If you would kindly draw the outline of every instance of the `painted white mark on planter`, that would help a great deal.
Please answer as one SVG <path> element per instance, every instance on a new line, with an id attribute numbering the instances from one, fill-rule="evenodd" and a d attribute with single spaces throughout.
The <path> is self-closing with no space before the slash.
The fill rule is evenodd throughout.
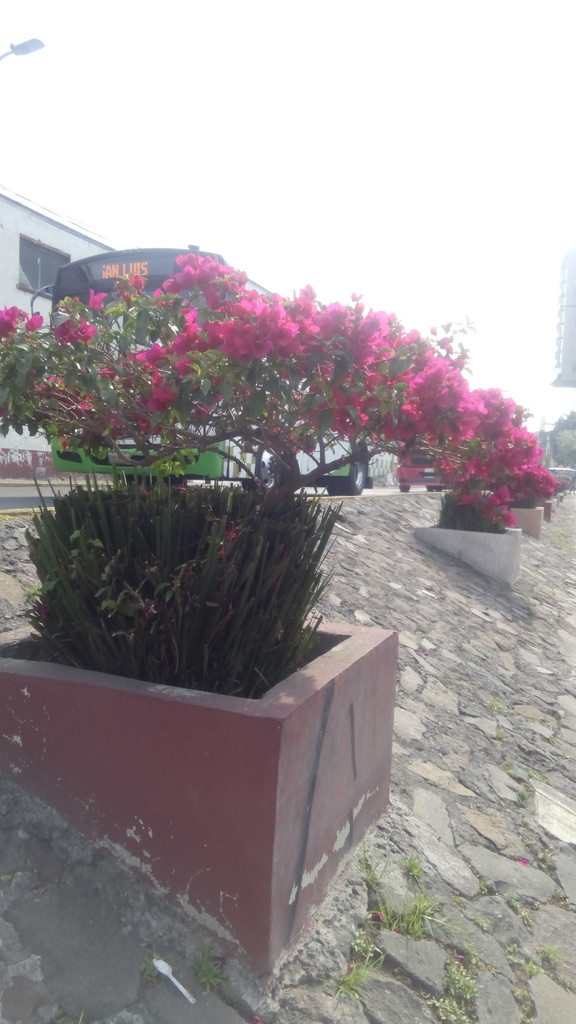
<path id="1" fill-rule="evenodd" d="M 21 691 L 22 694 L 27 698 L 31 697 L 30 696 L 30 694 L 26 686 Z"/>
<path id="2" fill-rule="evenodd" d="M 353 810 L 353 819 L 355 820 L 360 812 L 365 801 L 370 799 L 378 793 L 380 788 L 378 785 L 375 789 L 364 794 L 360 799 L 358 803 Z"/>
<path id="3" fill-rule="evenodd" d="M 229 941 L 241 949 L 239 940 L 221 924 L 218 920 L 208 913 L 202 908 L 194 907 L 188 900 L 187 893 L 182 893 L 176 896 L 177 901 L 189 916 L 193 918 L 196 922 L 217 934 L 223 939 Z"/>
<path id="4" fill-rule="evenodd" d="M 315 882 L 321 870 L 328 861 L 328 856 L 324 853 L 315 866 L 309 871 L 304 873 L 301 884 L 301 888 L 303 889 Z"/>
<path id="5" fill-rule="evenodd" d="M 148 876 L 156 892 L 164 896 L 168 894 L 168 888 L 160 884 L 153 874 L 151 865 L 144 862 L 139 858 L 133 855 L 120 844 L 113 841 L 106 837 L 96 839 L 95 844 L 98 847 L 107 849 L 114 854 L 116 858 L 128 866 L 139 870 Z"/>
<path id="6" fill-rule="evenodd" d="M 17 774 L 15 775 L 21 774 L 21 768 L 11 763 L 10 768 L 13 774 Z"/>
<path id="7" fill-rule="evenodd" d="M 353 819 L 355 819 L 359 813 L 366 799 L 366 793 L 361 798 L 357 805 L 353 808 Z"/>
<path id="8" fill-rule="evenodd" d="M 19 735 L 10 736 L 4 735 L 4 738 L 13 744 L 19 745 L 21 747 L 23 746 L 21 736 Z"/>
<path id="9" fill-rule="evenodd" d="M 292 888 L 289 900 L 289 905 L 293 904 L 295 901 L 296 897 L 298 893 L 299 886 L 295 884 L 294 884 Z"/>
<path id="10" fill-rule="evenodd" d="M 136 833 L 135 828 L 130 828 L 126 830 L 126 834 L 129 838 L 133 838 L 136 842 L 141 843 L 141 837 Z"/>
<path id="11" fill-rule="evenodd" d="M 338 850 L 342 849 L 351 830 L 350 822 L 347 820 L 344 826 L 337 833 L 335 841 L 333 847 L 333 852 L 337 852 Z"/>

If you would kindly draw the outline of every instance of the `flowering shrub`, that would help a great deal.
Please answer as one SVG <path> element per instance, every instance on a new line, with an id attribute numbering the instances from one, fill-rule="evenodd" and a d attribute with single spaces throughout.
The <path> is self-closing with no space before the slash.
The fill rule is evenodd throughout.
<path id="1" fill-rule="evenodd" d="M 174 473 L 197 452 L 216 450 L 223 442 L 234 442 L 240 452 L 251 455 L 266 449 L 275 455 L 286 491 L 293 491 L 360 457 L 365 462 L 380 451 L 397 452 L 415 445 L 435 456 L 473 438 L 483 415 L 483 406 L 463 375 L 467 354 L 451 333 L 432 341 L 404 328 L 393 313 L 366 311 L 356 295 L 350 305 L 318 303 L 310 286 L 291 299 L 265 296 L 245 288 L 246 278 L 210 258 L 189 253 L 178 258 L 179 270 L 156 295 L 145 294 L 143 278 L 135 276 L 121 283 L 116 301 L 105 307 L 103 294 L 91 292 L 87 307 L 74 298 L 65 299 L 47 327 L 13 309 L 0 316 L 0 411 L 3 429 L 27 427 L 99 457 L 114 451 L 117 464 L 129 466 L 132 458 L 119 444 L 130 437 L 141 455 L 139 464 Z M 301 451 L 315 454 L 315 469 L 302 476 L 295 456 Z M 330 446 L 345 441 L 349 455 Z"/>
<path id="2" fill-rule="evenodd" d="M 443 496 L 439 524 L 441 528 L 497 533 L 503 533 L 507 527 L 513 527 L 517 521 L 507 505 L 511 497 L 506 487 L 502 486 L 492 493 L 470 490 L 447 493 Z"/>
<path id="3" fill-rule="evenodd" d="M 508 476 L 507 481 L 511 504 L 519 507 L 530 508 L 534 507 L 539 500 L 547 500 L 553 497 L 562 485 L 540 462 L 530 465 L 524 466 Z"/>

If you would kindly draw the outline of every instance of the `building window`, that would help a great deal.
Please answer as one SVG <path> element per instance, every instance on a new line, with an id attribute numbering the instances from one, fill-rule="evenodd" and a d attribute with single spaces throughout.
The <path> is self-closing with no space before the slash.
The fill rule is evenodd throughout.
<path id="1" fill-rule="evenodd" d="M 21 236 L 20 241 L 19 276 L 19 286 L 35 292 L 46 286 L 54 284 L 57 272 L 60 267 L 70 262 L 70 255 L 43 245 Z"/>

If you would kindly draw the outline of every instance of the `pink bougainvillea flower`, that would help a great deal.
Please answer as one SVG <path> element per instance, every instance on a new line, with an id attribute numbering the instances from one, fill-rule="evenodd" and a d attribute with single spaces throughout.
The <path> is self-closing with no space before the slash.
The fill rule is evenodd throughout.
<path id="1" fill-rule="evenodd" d="M 165 384 L 154 387 L 149 398 L 144 403 L 147 409 L 152 412 L 164 412 L 173 406 L 174 402 L 177 397 L 177 393 L 170 387 Z"/>
<path id="2" fill-rule="evenodd" d="M 522 865 L 525 866 L 530 866 L 530 862 L 528 859 L 524 858 L 517 858 L 517 862 Z"/>
<path id="3" fill-rule="evenodd" d="M 15 306 L 9 308 L 5 306 L 3 311 L 0 311 L 0 339 L 8 337 L 16 332 L 18 326 L 20 315 L 20 310 Z"/>
<path id="4" fill-rule="evenodd" d="M 145 285 L 145 281 L 140 275 L 136 274 L 131 274 L 128 279 L 131 286 L 136 292 L 140 294 L 144 291 Z"/>
<path id="5" fill-rule="evenodd" d="M 41 314 L 34 314 L 31 316 L 26 318 L 26 331 L 34 331 L 38 329 L 43 325 L 44 319 Z"/>
<path id="6" fill-rule="evenodd" d="M 107 296 L 106 293 L 95 293 L 93 289 L 90 289 L 89 299 L 88 303 L 88 307 L 93 310 L 100 310 L 104 308 L 104 303 Z"/>
<path id="7" fill-rule="evenodd" d="M 54 337 L 63 344 L 74 344 L 78 342 L 87 342 L 93 338 L 97 333 L 97 327 L 93 325 L 89 325 L 85 319 L 81 318 L 76 324 L 72 319 L 66 321 L 54 329 Z"/>
<path id="8" fill-rule="evenodd" d="M 156 341 L 149 349 L 137 353 L 135 357 L 135 361 L 145 363 L 149 365 L 154 365 L 161 361 L 165 356 L 164 348 Z"/>

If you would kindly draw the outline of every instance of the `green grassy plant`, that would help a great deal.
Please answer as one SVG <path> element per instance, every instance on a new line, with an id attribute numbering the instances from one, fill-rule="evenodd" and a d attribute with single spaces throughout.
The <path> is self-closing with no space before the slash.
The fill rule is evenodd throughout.
<path id="1" fill-rule="evenodd" d="M 362 1000 L 362 987 L 372 971 L 377 969 L 384 962 L 384 956 L 377 950 L 371 937 L 364 929 L 358 928 L 352 940 L 350 959 L 347 973 L 337 981 L 337 996 L 345 995 Z"/>
<path id="2" fill-rule="evenodd" d="M 158 977 L 158 973 L 153 961 L 155 956 L 152 954 L 145 959 L 140 968 L 140 975 L 143 983 L 147 985 L 157 981 Z"/>
<path id="3" fill-rule="evenodd" d="M 562 961 L 562 955 L 559 949 L 553 945 L 546 945 L 537 949 L 537 954 L 544 969 L 555 971 L 560 965 Z"/>
<path id="4" fill-rule="evenodd" d="M 412 902 L 401 911 L 394 910 L 383 901 L 378 904 L 379 923 L 381 927 L 387 930 L 395 931 L 413 938 L 421 938 L 430 928 L 430 924 L 434 919 L 439 904 L 433 900 L 425 893 L 419 893 Z"/>
<path id="5" fill-rule="evenodd" d="M 424 869 L 421 860 L 417 857 L 409 857 L 404 860 L 402 864 L 403 870 L 407 877 L 417 880 L 424 876 Z"/>
<path id="6" fill-rule="evenodd" d="M 505 707 L 504 703 L 498 698 L 493 698 L 488 701 L 488 706 L 492 709 L 498 711 L 504 711 Z"/>
<path id="7" fill-rule="evenodd" d="M 199 947 L 192 969 L 192 973 L 202 988 L 204 992 L 218 992 L 223 988 L 225 981 L 225 974 L 220 964 L 208 946 L 202 943 Z"/>
<path id="8" fill-rule="evenodd" d="M 29 616 L 43 643 L 67 664 L 158 683 L 256 698 L 308 660 L 316 652 L 318 620 L 308 620 L 327 583 L 320 566 L 339 508 L 295 494 L 265 511 L 258 493 L 247 493 L 235 487 L 145 488 L 118 480 L 113 487 L 104 488 L 91 481 L 55 499 L 54 512 L 44 507 L 34 520 L 37 536 L 28 535 L 30 554 L 42 585 L 42 595 Z"/>

